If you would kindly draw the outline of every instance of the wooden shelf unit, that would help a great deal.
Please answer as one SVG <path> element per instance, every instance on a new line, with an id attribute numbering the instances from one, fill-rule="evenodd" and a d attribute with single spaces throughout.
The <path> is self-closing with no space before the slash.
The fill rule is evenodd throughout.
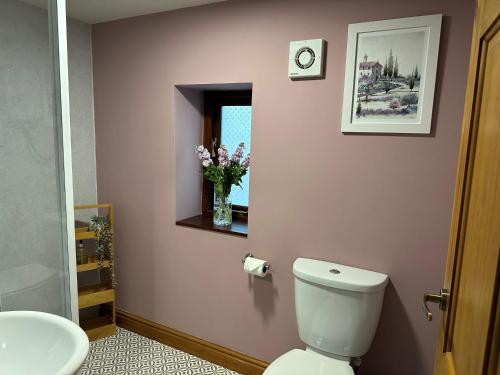
<path id="1" fill-rule="evenodd" d="M 105 284 L 95 284 L 93 285 L 85 286 L 78 289 L 79 309 L 83 308 L 100 305 L 106 303 L 114 302 L 115 298 L 114 288 Z"/>
<path id="2" fill-rule="evenodd" d="M 98 264 L 97 257 L 95 256 L 89 256 L 89 260 L 88 263 L 77 265 L 77 272 L 79 273 L 98 269 Z M 110 262 L 109 260 L 104 260 L 103 264 L 103 268 L 109 268 Z"/>
<path id="3" fill-rule="evenodd" d="M 104 314 L 86 319 L 80 318 L 80 325 L 85 331 L 90 341 L 114 335 L 116 331 L 116 320 L 115 291 L 109 283 L 103 283 L 78 287 L 78 301 L 80 309 L 96 306 L 101 310 L 106 306 L 107 310 Z M 79 221 L 75 226 L 75 237 L 76 241 L 92 239 L 96 238 L 95 232 L 90 230 L 87 224 L 82 225 Z M 75 210 L 97 209 L 107 209 L 111 228 L 113 229 L 113 209 L 111 204 L 97 204 L 95 205 L 79 205 L 75 206 Z M 89 256 L 89 261 L 84 264 L 77 265 L 77 273 L 92 271 L 99 271 L 97 256 Z M 102 268 L 105 269 L 110 267 L 110 260 L 104 260 Z M 114 245 L 111 250 L 114 252 Z"/>
<path id="4" fill-rule="evenodd" d="M 94 341 L 102 338 L 114 335 L 116 331 L 116 327 L 113 316 L 109 315 L 103 315 L 105 316 L 100 316 L 90 319 L 81 321 L 80 325 L 85 331 L 90 341 Z"/>
<path id="5" fill-rule="evenodd" d="M 97 238 L 94 232 L 87 231 L 83 231 L 77 232 L 75 229 L 75 238 L 77 241 L 81 240 Z"/>

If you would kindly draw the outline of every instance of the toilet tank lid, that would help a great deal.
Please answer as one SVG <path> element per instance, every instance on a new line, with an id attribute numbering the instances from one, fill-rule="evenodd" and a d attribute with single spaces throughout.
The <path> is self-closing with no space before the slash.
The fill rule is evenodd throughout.
<path id="1" fill-rule="evenodd" d="M 296 277 L 309 282 L 343 290 L 362 292 L 374 292 L 384 289 L 388 282 L 388 276 L 384 274 L 329 262 L 312 259 L 298 258 L 293 265 L 293 272 Z"/>

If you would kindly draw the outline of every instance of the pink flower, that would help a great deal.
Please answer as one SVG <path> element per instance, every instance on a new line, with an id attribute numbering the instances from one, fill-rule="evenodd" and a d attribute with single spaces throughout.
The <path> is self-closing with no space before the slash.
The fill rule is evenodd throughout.
<path id="1" fill-rule="evenodd" d="M 232 161 L 239 163 L 243 155 L 244 151 L 244 144 L 243 142 L 239 144 L 231 158 L 231 162 Z"/>
<path id="2" fill-rule="evenodd" d="M 241 166 L 243 170 L 247 170 L 249 168 L 250 164 L 250 152 L 246 157 L 241 164 Z"/>
<path id="3" fill-rule="evenodd" d="M 228 153 L 226 147 L 223 145 L 221 145 L 218 150 L 218 152 L 219 158 L 218 156 L 219 163 L 222 167 L 226 167 L 230 165 L 230 162 L 228 157 Z"/>
<path id="4" fill-rule="evenodd" d="M 211 156 L 209 152 L 203 145 L 200 145 L 196 147 L 196 152 L 200 160 L 207 160 L 211 158 Z"/>
<path id="5" fill-rule="evenodd" d="M 200 160 L 203 167 L 207 167 L 213 164 L 210 153 L 203 145 L 198 145 L 200 146 L 196 146 L 196 152 Z"/>

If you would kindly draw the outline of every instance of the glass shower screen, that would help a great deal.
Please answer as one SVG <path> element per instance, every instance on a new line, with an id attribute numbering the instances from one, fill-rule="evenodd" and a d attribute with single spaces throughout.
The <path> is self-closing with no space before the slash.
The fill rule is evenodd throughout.
<path id="1" fill-rule="evenodd" d="M 77 306 L 74 261 L 73 198 L 72 187 L 67 68 L 65 3 L 60 0 L 48 0 L 43 8 L 16 0 L 0 0 L 0 214 L 0 310 L 33 310 L 49 312 L 77 320 Z"/>

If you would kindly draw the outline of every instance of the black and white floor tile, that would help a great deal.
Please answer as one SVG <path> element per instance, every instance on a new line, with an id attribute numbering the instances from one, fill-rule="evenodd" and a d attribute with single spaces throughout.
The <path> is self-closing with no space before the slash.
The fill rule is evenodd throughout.
<path id="1" fill-rule="evenodd" d="M 117 375 L 142 375 L 146 374 L 185 375 L 239 375 L 234 372 L 186 353 L 118 327 L 116 335 L 92 342 L 90 346 L 89 354 L 78 375 L 110 374 Z"/>

